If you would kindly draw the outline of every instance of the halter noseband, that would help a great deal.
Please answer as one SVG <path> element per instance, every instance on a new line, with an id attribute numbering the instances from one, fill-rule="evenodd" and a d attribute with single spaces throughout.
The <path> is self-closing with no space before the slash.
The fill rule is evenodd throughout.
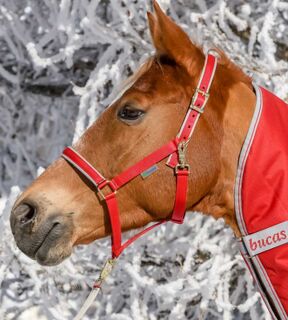
<path id="1" fill-rule="evenodd" d="M 117 258 L 123 251 L 127 247 L 138 238 L 157 226 L 169 220 L 163 220 L 143 230 L 122 244 L 121 235 L 121 225 L 116 193 L 120 188 L 141 174 L 145 173 L 157 163 L 168 157 L 166 164 L 174 170 L 176 177 L 176 194 L 173 212 L 170 220 L 175 223 L 182 224 L 185 216 L 188 185 L 188 178 L 190 171 L 189 165 L 187 163 L 185 157 L 187 147 L 200 116 L 203 112 L 209 97 L 209 90 L 211 86 L 217 65 L 217 58 L 208 52 L 199 82 L 180 130 L 176 138 L 152 153 L 134 165 L 130 167 L 109 181 L 96 169 L 78 153 L 72 147 L 67 147 L 63 152 L 62 157 L 78 170 L 93 183 L 97 190 L 101 200 L 106 202 L 110 220 L 112 232 L 111 240 L 112 246 L 112 258 Z M 111 189 L 106 195 L 104 189 Z"/>

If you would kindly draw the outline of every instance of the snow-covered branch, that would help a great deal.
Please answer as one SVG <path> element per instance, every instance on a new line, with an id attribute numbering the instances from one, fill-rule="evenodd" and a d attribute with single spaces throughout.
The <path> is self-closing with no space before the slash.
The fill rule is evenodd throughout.
<path id="1" fill-rule="evenodd" d="M 57 268 L 43 268 L 21 254 L 14 244 L 9 225 L 9 215 L 11 207 L 19 192 L 59 155 L 64 146 L 77 139 L 111 101 L 123 79 L 130 75 L 153 51 L 149 36 L 146 19 L 146 11 L 150 8 L 149 1 L 107 0 L 0 0 L 0 217 L 0 319 L 70 319 L 78 310 L 109 251 L 109 240 L 104 240 L 86 247 L 79 247 L 71 258 Z M 251 278 L 242 261 L 231 231 L 224 226 L 222 221 L 215 221 L 198 213 L 190 213 L 184 226 L 169 225 L 149 234 L 147 238 L 136 243 L 122 258 L 104 289 L 103 294 L 90 311 L 90 318 L 120 320 L 165 319 L 269 319 L 268 313 L 253 285 Z M 277 93 L 280 97 L 288 99 L 288 6 L 286 1 L 276 0 L 261 1 L 213 0 L 158 0 L 164 9 L 197 41 L 207 49 L 213 44 L 221 48 L 238 64 L 258 81 Z"/>

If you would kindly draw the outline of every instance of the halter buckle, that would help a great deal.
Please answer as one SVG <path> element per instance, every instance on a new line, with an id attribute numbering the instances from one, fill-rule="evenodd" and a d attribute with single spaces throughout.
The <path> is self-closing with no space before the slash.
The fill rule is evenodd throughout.
<path id="1" fill-rule="evenodd" d="M 198 88 L 196 88 L 195 92 L 196 90 L 195 94 L 195 96 L 197 92 L 198 93 L 202 95 L 204 97 L 208 99 L 210 95 L 209 93 L 202 90 Z"/>
<path id="2" fill-rule="evenodd" d="M 209 98 L 210 94 L 209 93 L 202 90 L 198 88 L 196 88 L 190 105 L 190 109 L 194 110 L 201 114 L 204 112 L 204 107 L 206 103 Z M 195 103 L 198 97 L 198 94 L 202 95 L 205 99 L 205 101 L 202 108 L 195 106 Z"/>
<path id="3" fill-rule="evenodd" d="M 204 109 L 202 109 L 198 107 L 197 107 L 193 104 L 191 104 L 190 109 L 194 110 L 201 114 L 204 112 Z"/>
<path id="4" fill-rule="evenodd" d="M 110 194 L 116 194 L 117 192 L 117 191 L 113 183 L 109 180 L 105 180 L 100 184 L 99 184 L 97 188 L 98 194 L 101 200 L 105 200 Z M 106 186 L 108 186 L 112 192 L 109 193 L 105 195 L 102 190 L 103 190 Z"/>

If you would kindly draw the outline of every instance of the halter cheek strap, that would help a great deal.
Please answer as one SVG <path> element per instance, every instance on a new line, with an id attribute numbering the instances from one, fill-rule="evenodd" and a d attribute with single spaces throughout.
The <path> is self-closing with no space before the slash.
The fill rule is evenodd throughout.
<path id="1" fill-rule="evenodd" d="M 112 245 L 112 257 L 117 258 L 123 251 L 127 247 L 133 242 L 144 234 L 157 226 L 169 221 L 167 220 L 161 221 L 143 230 L 122 244 L 120 215 L 116 195 L 117 191 L 126 184 L 164 159 L 169 157 L 166 164 L 173 169 L 176 177 L 176 194 L 173 212 L 170 219 L 172 222 L 182 224 L 185 217 L 188 185 L 188 179 L 190 172 L 190 168 L 186 161 L 186 150 L 200 116 L 203 112 L 209 97 L 209 92 L 213 79 L 217 65 L 217 58 L 213 55 L 208 53 L 206 57 L 205 64 L 196 90 L 190 104 L 181 128 L 176 138 L 152 153 L 134 165 L 130 167 L 109 181 L 96 169 L 70 146 L 63 151 L 62 157 L 66 160 L 94 184 L 97 190 L 101 201 L 105 201 L 109 215 L 112 233 L 111 239 Z"/>

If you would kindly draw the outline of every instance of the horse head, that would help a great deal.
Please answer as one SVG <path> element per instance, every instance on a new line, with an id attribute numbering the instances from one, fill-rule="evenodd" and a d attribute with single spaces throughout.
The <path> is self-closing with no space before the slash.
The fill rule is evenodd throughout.
<path id="1" fill-rule="evenodd" d="M 148 13 L 149 26 L 156 53 L 145 62 L 126 84 L 126 88 L 122 93 L 83 134 L 73 148 L 78 152 L 108 179 L 113 177 L 137 162 L 175 137 L 183 121 L 198 82 L 205 59 L 203 51 L 190 40 L 186 33 L 161 10 L 158 4 L 154 1 L 154 13 Z M 191 168 L 188 183 L 187 210 L 199 211 L 217 218 L 224 218 L 237 235 L 239 233 L 234 212 L 233 192 L 238 156 L 252 116 L 255 100 L 251 80 L 219 50 L 219 62 L 206 108 L 198 123 L 187 151 L 187 160 Z M 14 205 L 10 218 L 11 226 L 18 247 L 27 255 L 44 265 L 56 265 L 71 254 L 73 246 L 90 243 L 111 233 L 111 227 L 106 207 L 97 194 L 92 183 L 71 166 L 65 159 L 59 158 L 23 192 Z M 122 231 L 141 227 L 151 222 L 169 218 L 172 212 L 175 194 L 175 176 L 164 160 L 157 163 L 157 169 L 148 179 L 143 179 L 139 176 L 124 186 L 117 194 Z"/>

